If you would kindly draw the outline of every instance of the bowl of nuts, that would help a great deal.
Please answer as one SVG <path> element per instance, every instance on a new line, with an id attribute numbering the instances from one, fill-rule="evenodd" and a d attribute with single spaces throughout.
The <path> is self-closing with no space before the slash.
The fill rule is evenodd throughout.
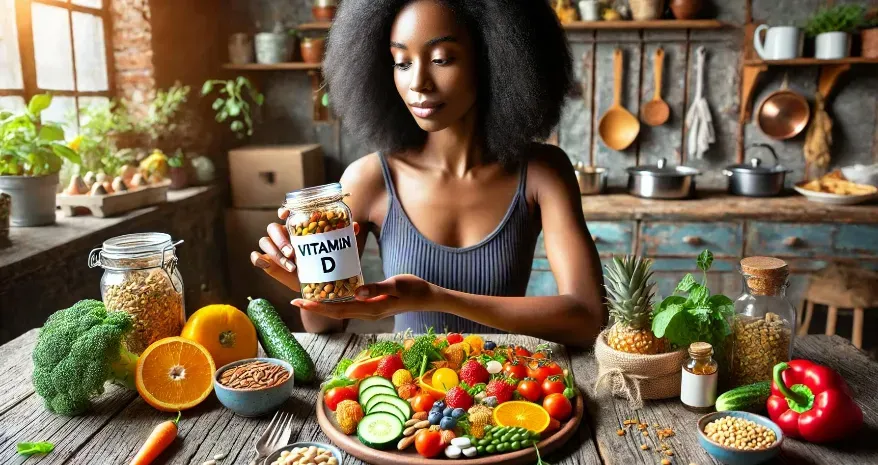
<path id="1" fill-rule="evenodd" d="M 712 457 L 721 462 L 732 465 L 753 465 L 765 462 L 779 453 L 784 436 L 777 424 L 762 416 L 747 412 L 739 411 L 724 411 L 707 414 L 698 420 L 699 443 Z"/>
<path id="2" fill-rule="evenodd" d="M 326 444 L 314 442 L 297 442 L 280 448 L 271 453 L 264 461 L 264 465 L 315 465 L 319 464 L 326 465 L 341 465 L 343 461 L 342 453 L 336 447 Z"/>
<path id="3" fill-rule="evenodd" d="M 218 369 L 214 375 L 214 390 L 221 403 L 238 415 L 246 417 L 257 417 L 275 411 L 290 398 L 294 386 L 293 373 L 293 367 L 283 360 L 271 358 L 250 358 L 230 363 Z"/>

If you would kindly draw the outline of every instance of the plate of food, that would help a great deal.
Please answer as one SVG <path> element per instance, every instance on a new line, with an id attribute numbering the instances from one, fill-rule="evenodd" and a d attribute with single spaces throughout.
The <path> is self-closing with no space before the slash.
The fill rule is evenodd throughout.
<path id="1" fill-rule="evenodd" d="M 862 203 L 878 199 L 878 187 L 851 182 L 844 177 L 840 171 L 836 170 L 812 181 L 804 181 L 794 185 L 794 189 L 809 200 L 822 203 L 838 205 L 850 205 Z"/>
<path id="2" fill-rule="evenodd" d="M 576 431 L 583 416 L 584 404 L 569 371 L 558 364 L 547 346 L 527 348 L 500 345 L 476 335 L 447 334 L 442 336 L 430 331 L 420 335 L 402 334 L 392 340 L 373 343 L 354 359 L 342 360 L 336 368 L 333 377 L 325 382 L 317 408 L 317 422 L 330 440 L 345 452 L 366 462 L 382 465 L 436 465 L 463 462 L 469 465 L 496 464 L 533 464 L 539 453 L 544 455 L 563 446 Z"/>

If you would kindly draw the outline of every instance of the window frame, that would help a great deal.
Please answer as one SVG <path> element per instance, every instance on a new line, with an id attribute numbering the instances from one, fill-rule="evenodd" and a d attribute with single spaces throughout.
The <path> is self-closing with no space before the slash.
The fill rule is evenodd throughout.
<path id="1" fill-rule="evenodd" d="M 14 0 L 19 53 L 23 85 L 21 89 L 0 88 L 0 97 L 15 96 L 23 97 L 25 106 L 34 95 L 48 92 L 55 96 L 73 97 L 78 122 L 80 111 L 80 97 L 105 97 L 111 100 L 115 94 L 115 81 L 112 38 L 111 0 L 102 0 L 100 8 L 89 7 L 73 4 L 71 0 Z M 66 9 L 69 26 L 69 39 L 71 47 L 71 56 L 74 90 L 42 89 L 38 87 L 35 59 L 35 52 L 32 23 L 32 10 L 30 6 L 35 3 Z M 107 91 L 80 91 L 76 69 L 76 54 L 73 32 L 73 15 L 74 11 L 99 17 L 103 20 L 104 48 L 107 78 Z"/>

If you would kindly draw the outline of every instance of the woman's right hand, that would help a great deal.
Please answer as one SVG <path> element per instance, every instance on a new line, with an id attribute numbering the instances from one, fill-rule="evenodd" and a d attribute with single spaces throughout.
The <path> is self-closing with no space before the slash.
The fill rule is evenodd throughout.
<path id="1" fill-rule="evenodd" d="M 250 257 L 252 265 L 261 269 L 270 276 L 294 291 L 300 292 L 301 287 L 296 270 L 295 254 L 290 242 L 290 236 L 285 226 L 277 223 L 270 223 L 267 228 L 268 237 L 262 237 L 259 241 L 259 246 L 263 253 L 252 251 Z M 278 216 L 284 223 L 289 214 L 289 210 L 281 207 L 278 211 Z"/>

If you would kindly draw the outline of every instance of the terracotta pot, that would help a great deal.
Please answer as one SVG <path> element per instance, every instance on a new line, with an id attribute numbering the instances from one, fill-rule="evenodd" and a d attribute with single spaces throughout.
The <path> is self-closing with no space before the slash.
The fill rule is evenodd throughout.
<path id="1" fill-rule="evenodd" d="M 171 182 L 170 189 L 175 190 L 179 190 L 185 188 L 189 186 L 187 169 L 184 167 L 171 167 L 169 171 L 169 175 Z"/>
<path id="2" fill-rule="evenodd" d="M 664 0 L 629 0 L 629 4 L 633 20 L 639 21 L 648 20 L 654 20 L 660 18 L 663 10 Z"/>
<path id="3" fill-rule="evenodd" d="M 253 63 L 254 59 L 254 49 L 252 37 L 245 33 L 234 33 L 229 38 L 228 48 L 230 63 L 235 64 L 246 64 Z"/>
<path id="4" fill-rule="evenodd" d="M 312 6 L 312 15 L 316 21 L 331 22 L 334 18 L 337 8 L 336 6 Z"/>
<path id="5" fill-rule="evenodd" d="M 862 51 L 862 56 L 868 58 L 878 58 L 878 28 L 872 28 L 861 31 Z"/>
<path id="6" fill-rule="evenodd" d="M 301 43 L 300 47 L 303 61 L 307 63 L 321 63 L 323 59 L 325 38 L 304 38 Z"/>
<path id="7" fill-rule="evenodd" d="M 702 6 L 702 0 L 670 0 L 669 6 L 673 13 L 675 18 L 681 20 L 685 20 L 696 19 Z"/>

